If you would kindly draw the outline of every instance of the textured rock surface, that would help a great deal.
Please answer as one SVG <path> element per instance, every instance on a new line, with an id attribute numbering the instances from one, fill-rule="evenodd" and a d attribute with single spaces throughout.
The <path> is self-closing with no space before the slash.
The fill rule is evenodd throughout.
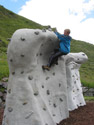
<path id="1" fill-rule="evenodd" d="M 66 73 L 65 62 L 64 59 L 62 64 L 62 59 L 59 60 L 59 65 L 54 65 L 51 69 L 50 71 L 43 71 L 41 67 L 42 65 L 47 63 L 48 62 L 48 58 L 51 53 L 55 47 L 56 45 L 57 47 L 58 41 L 56 35 L 51 31 L 27 29 L 20 29 L 22 30 L 17 30 L 13 35 L 10 43 L 8 49 L 8 60 L 10 72 L 6 102 L 6 106 L 4 114 L 3 123 L 5 125 L 56 125 L 56 123 L 58 123 L 63 119 L 67 118 L 69 115 L 67 101 L 67 90 Z"/>
<path id="2" fill-rule="evenodd" d="M 80 106 L 84 106 L 86 104 L 84 99 L 83 94 L 82 87 L 80 79 L 79 69 L 82 63 L 85 63 L 88 59 L 87 55 L 85 53 L 81 52 L 79 53 L 70 53 L 65 57 L 66 59 L 66 67 L 67 81 L 68 97 L 68 107 L 70 111 L 76 109 Z"/>

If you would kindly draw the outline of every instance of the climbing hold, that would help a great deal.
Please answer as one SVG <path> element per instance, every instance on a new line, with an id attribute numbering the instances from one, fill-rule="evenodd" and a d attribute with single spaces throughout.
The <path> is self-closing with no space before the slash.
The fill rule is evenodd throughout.
<path id="1" fill-rule="evenodd" d="M 46 111 L 46 108 L 44 106 L 43 110 Z"/>
<path id="2" fill-rule="evenodd" d="M 42 88 L 44 88 L 44 85 L 42 85 Z"/>
<path id="3" fill-rule="evenodd" d="M 11 93 L 11 89 L 10 90 L 9 88 L 8 93 Z"/>
<path id="4" fill-rule="evenodd" d="M 42 56 L 42 53 L 40 53 L 40 56 Z"/>
<path id="5" fill-rule="evenodd" d="M 76 84 L 76 81 L 73 82 Z"/>
<path id="6" fill-rule="evenodd" d="M 27 103 L 28 102 L 24 102 L 23 105 L 26 105 Z"/>
<path id="7" fill-rule="evenodd" d="M 85 54 L 81 54 L 84 56 L 85 56 Z"/>
<path id="8" fill-rule="evenodd" d="M 21 71 L 21 74 L 25 73 L 23 72 L 25 71 Z"/>
<path id="9" fill-rule="evenodd" d="M 14 110 L 10 107 L 8 107 L 8 111 L 11 112 Z"/>
<path id="10" fill-rule="evenodd" d="M 54 113 L 53 116 L 56 116 Z"/>
<path id="11" fill-rule="evenodd" d="M 47 91 L 47 95 L 50 95 L 50 91 L 48 89 Z"/>
<path id="12" fill-rule="evenodd" d="M 10 58 L 10 62 L 13 62 L 12 58 L 11 60 Z"/>
<path id="13" fill-rule="evenodd" d="M 21 57 L 22 57 L 26 56 L 22 54 Z"/>
<path id="14" fill-rule="evenodd" d="M 33 76 L 28 76 L 28 79 L 31 80 L 33 79 Z"/>
<path id="15" fill-rule="evenodd" d="M 38 94 L 38 92 L 35 92 L 34 95 L 37 96 Z"/>
<path id="16" fill-rule="evenodd" d="M 12 75 L 16 74 L 14 73 L 16 72 L 12 72 Z"/>
<path id="17" fill-rule="evenodd" d="M 55 76 L 55 72 L 54 71 L 53 76 Z"/>
<path id="18" fill-rule="evenodd" d="M 57 107 L 55 103 L 52 105 L 56 108 Z"/>
<path id="19" fill-rule="evenodd" d="M 46 32 L 46 29 L 42 29 L 42 32 Z"/>
<path id="20" fill-rule="evenodd" d="M 29 112 L 25 118 L 26 119 L 30 118 L 31 116 L 34 112 L 32 111 L 30 112 Z"/>
<path id="21" fill-rule="evenodd" d="M 26 39 L 21 37 L 21 40 L 24 41 L 26 41 L 24 40 Z"/>
<path id="22" fill-rule="evenodd" d="M 47 80 L 51 77 L 46 77 L 46 81 Z"/>
<path id="23" fill-rule="evenodd" d="M 60 98 L 60 101 L 63 102 L 63 100 L 64 99 Z"/>
<path id="24" fill-rule="evenodd" d="M 33 33 L 36 33 L 34 34 L 38 35 L 40 33 L 37 31 Z"/>
<path id="25" fill-rule="evenodd" d="M 59 83 L 59 87 L 61 87 L 61 83 Z"/>

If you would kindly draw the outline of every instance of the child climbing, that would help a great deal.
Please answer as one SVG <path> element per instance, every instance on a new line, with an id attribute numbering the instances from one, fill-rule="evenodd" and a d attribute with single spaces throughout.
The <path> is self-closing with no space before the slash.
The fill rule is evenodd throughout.
<path id="1" fill-rule="evenodd" d="M 60 42 L 59 44 L 59 48 L 54 50 L 53 55 L 52 53 L 49 59 L 49 61 L 47 65 L 44 65 L 41 67 L 45 70 L 50 70 L 50 69 L 52 65 L 52 63 L 53 65 L 55 61 L 55 64 L 58 64 L 57 60 L 58 62 L 58 57 L 62 56 L 63 55 L 67 55 L 70 51 L 70 43 L 72 38 L 69 36 L 70 32 L 70 29 L 65 29 L 64 32 L 64 34 L 61 34 L 56 31 L 55 32 L 55 33 L 57 36 Z"/>

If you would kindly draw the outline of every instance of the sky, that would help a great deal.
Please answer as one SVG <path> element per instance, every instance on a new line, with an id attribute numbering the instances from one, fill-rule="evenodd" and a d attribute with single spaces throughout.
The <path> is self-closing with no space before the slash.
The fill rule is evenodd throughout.
<path id="1" fill-rule="evenodd" d="M 94 0 L 0 0 L 0 5 L 2 5 L 6 8 L 16 13 L 17 14 L 25 17 L 42 25 L 49 25 L 53 28 L 54 27 L 56 27 L 58 31 L 59 32 L 63 34 L 64 29 L 66 29 L 67 28 L 71 30 L 71 34 L 70 34 L 73 39 L 80 40 L 93 44 L 94 44 Z"/>

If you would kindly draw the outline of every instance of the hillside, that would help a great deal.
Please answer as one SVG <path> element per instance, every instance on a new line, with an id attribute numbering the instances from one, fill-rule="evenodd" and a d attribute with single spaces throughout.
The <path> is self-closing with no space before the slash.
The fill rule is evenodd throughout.
<path id="1" fill-rule="evenodd" d="M 35 28 L 41 29 L 49 27 L 47 26 L 43 26 L 39 24 L 27 19 L 16 14 L 11 11 L 8 10 L 2 6 L 0 6 L 0 32 L 1 30 L 0 35 L 0 79 L 9 75 L 9 71 L 7 61 L 7 57 L 6 55 L 8 43 L 9 43 L 8 38 L 11 38 L 12 34 L 16 31 L 15 30 L 22 28 L 30 28 L 37 29 Z M 89 58 L 89 59 L 86 63 L 81 66 L 80 70 L 81 76 L 81 80 L 83 84 L 91 87 L 94 87 L 94 76 L 93 78 L 94 70 L 94 45 L 81 41 L 78 41 L 73 39 L 71 45 L 71 52 L 81 52 L 81 51 L 86 53 Z"/>

